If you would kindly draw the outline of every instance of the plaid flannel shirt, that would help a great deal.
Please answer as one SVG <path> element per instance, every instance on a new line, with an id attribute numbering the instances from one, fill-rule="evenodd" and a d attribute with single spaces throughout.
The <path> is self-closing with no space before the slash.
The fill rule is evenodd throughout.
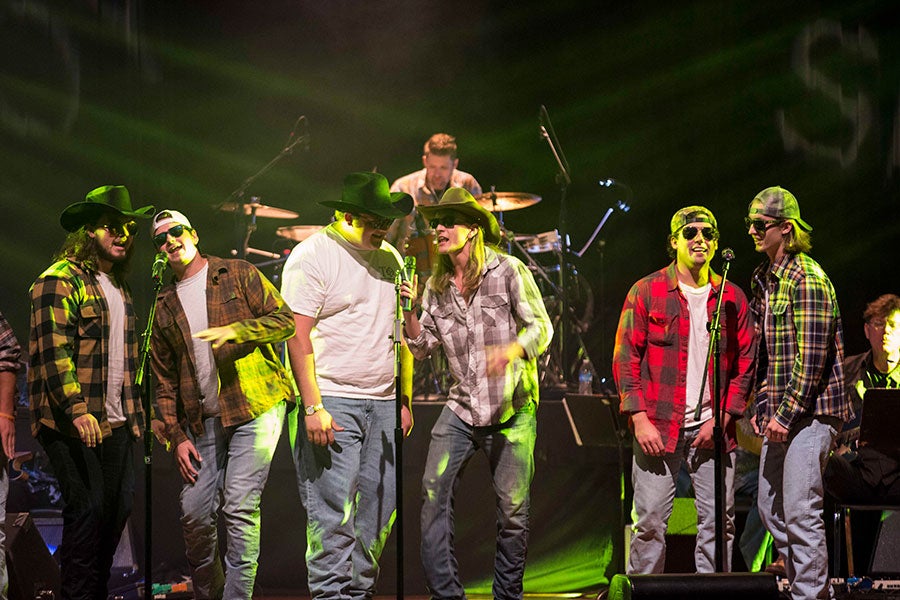
<path id="1" fill-rule="evenodd" d="M 29 344 L 30 366 L 28 377 L 30 407 L 32 414 L 32 432 L 36 437 L 42 425 L 76 439 L 80 436 L 71 421 L 89 412 L 97 419 L 104 438 L 111 434 L 105 406 L 108 358 L 109 312 L 96 274 L 73 261 L 61 260 L 52 265 L 38 277 L 30 289 L 32 312 Z M 127 425 L 135 438 L 140 438 L 144 420 L 138 387 L 134 383 L 138 350 L 135 329 L 136 321 L 130 290 L 123 286 L 126 319 L 125 338 L 125 374 L 122 402 Z"/>
<path id="2" fill-rule="evenodd" d="M 852 418 L 850 403 L 844 392 L 843 355 L 843 339 L 840 313 L 833 286 L 819 264 L 806 254 L 786 254 L 774 264 L 767 261 L 756 268 L 751 279 L 752 296 L 751 309 L 755 317 L 757 335 L 761 341 L 759 351 L 765 350 L 766 373 L 759 373 L 757 385 L 757 423 L 762 430 L 771 417 L 788 430 L 802 418 L 813 415 L 835 416 L 846 422 Z M 768 289 L 768 310 L 766 310 L 766 293 Z M 759 360 L 761 369 L 765 361 Z"/>
<path id="3" fill-rule="evenodd" d="M 234 343 L 226 343 L 213 351 L 219 379 L 219 404 L 223 426 L 227 427 L 245 423 L 264 413 L 281 401 L 295 402 L 292 382 L 273 344 L 290 338 L 295 330 L 293 315 L 274 286 L 252 265 L 246 261 L 208 256 L 207 299 L 208 324 L 210 328 L 228 325 L 235 327 L 238 336 Z M 168 437 L 174 447 L 188 439 L 185 431 L 188 426 L 197 435 L 203 435 L 200 389 L 194 364 L 192 333 L 173 283 L 160 290 L 151 338 L 151 355 L 156 384 L 155 400 L 159 416 L 165 422 Z"/>
<path id="4" fill-rule="evenodd" d="M 667 267 L 649 275 L 633 285 L 626 298 L 618 325 L 613 361 L 613 373 L 620 397 L 620 411 L 626 415 L 643 410 L 660 433 L 666 452 L 674 452 L 684 422 L 686 401 L 686 382 L 690 321 L 688 305 L 679 287 L 674 262 Z M 735 446 L 735 423 L 742 414 L 752 385 L 755 344 L 752 320 L 746 296 L 738 286 L 726 282 L 720 320 L 720 341 L 719 380 L 726 411 L 735 417 L 726 431 L 728 450 Z M 711 290 L 707 300 L 707 311 L 711 323 L 722 284 L 722 277 L 710 271 Z M 710 383 L 713 375 L 710 361 Z"/>
<path id="5" fill-rule="evenodd" d="M 540 401 L 536 358 L 548 348 L 552 334 L 552 326 L 532 274 L 520 260 L 485 247 L 486 258 L 482 282 L 468 304 L 453 282 L 440 296 L 427 287 L 423 297 L 420 336 L 406 341 L 416 359 L 424 359 L 439 345 L 443 345 L 453 380 L 448 395 L 447 405 L 465 422 L 474 426 L 487 426 L 505 422 L 524 406 Z M 507 365 L 505 376 L 488 377 L 486 370 L 486 347 L 506 345 L 516 341 L 525 349 L 525 356 Z"/>
<path id="6" fill-rule="evenodd" d="M 11 327 L 1 312 L 0 315 L 0 371 L 18 372 L 21 352 L 19 344 Z"/>

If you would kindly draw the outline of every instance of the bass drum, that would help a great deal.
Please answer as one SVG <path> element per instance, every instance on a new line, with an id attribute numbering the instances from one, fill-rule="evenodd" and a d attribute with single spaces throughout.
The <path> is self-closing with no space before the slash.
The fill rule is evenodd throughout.
<path id="1" fill-rule="evenodd" d="M 419 277 L 419 292 L 421 293 L 425 282 L 431 273 L 433 263 L 436 257 L 435 234 L 432 232 L 424 235 L 418 234 L 410 237 L 404 246 L 402 254 L 405 256 L 412 256 L 416 258 L 416 272 Z"/>

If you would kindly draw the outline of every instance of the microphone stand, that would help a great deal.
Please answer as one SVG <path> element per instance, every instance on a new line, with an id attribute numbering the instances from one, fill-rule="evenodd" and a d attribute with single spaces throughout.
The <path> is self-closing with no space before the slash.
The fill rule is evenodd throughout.
<path id="1" fill-rule="evenodd" d="M 559 235 L 561 244 L 562 260 L 560 267 L 560 290 L 561 312 L 559 339 L 562 357 L 563 377 L 567 383 L 570 378 L 569 367 L 571 363 L 568 352 L 569 304 L 567 289 L 569 249 L 569 243 L 567 227 L 567 206 L 566 202 L 567 188 L 571 181 L 568 164 L 557 139 L 546 107 L 541 105 L 539 113 L 539 124 L 541 137 L 547 142 L 559 169 L 556 176 L 556 181 L 560 187 Z"/>
<path id="2" fill-rule="evenodd" d="M 724 263 L 722 277 L 713 319 L 709 325 L 710 338 L 705 365 L 709 365 L 712 359 L 712 387 L 711 394 L 714 416 L 713 438 L 714 442 L 714 477 L 715 541 L 714 562 L 716 572 L 724 572 L 725 555 L 724 530 L 724 444 L 722 422 L 725 409 L 724 398 L 721 398 L 721 384 L 719 375 L 720 355 L 719 341 L 720 337 L 720 316 L 728 273 L 733 257 L 726 257 Z M 706 385 L 707 370 L 705 368 L 701 382 L 700 399 L 698 403 L 698 413 L 702 404 L 703 395 Z"/>
<path id="3" fill-rule="evenodd" d="M 400 600 L 404 599 L 404 555 L 403 551 L 404 539 L 403 516 L 403 441 L 402 416 L 403 393 L 401 385 L 402 375 L 401 356 L 402 352 L 403 300 L 400 294 L 400 287 L 402 279 L 402 268 L 395 275 L 396 304 L 393 337 L 394 362 L 395 396 L 395 421 L 394 438 L 396 515 L 395 522 L 397 574 L 396 597 Z"/>
<path id="4" fill-rule="evenodd" d="M 153 323 L 155 319 L 157 301 L 162 285 L 162 274 L 154 278 L 154 300 L 151 304 L 145 329 L 142 335 L 141 345 L 135 379 L 135 384 L 142 392 L 144 416 L 143 446 L 144 452 L 145 484 L 145 523 L 144 546 L 144 580 L 143 599 L 152 599 L 152 541 L 151 537 L 152 527 L 152 461 L 153 441 L 154 437 L 151 424 L 153 413 L 151 400 L 151 376 L 145 376 L 150 350 L 150 340 Z"/>

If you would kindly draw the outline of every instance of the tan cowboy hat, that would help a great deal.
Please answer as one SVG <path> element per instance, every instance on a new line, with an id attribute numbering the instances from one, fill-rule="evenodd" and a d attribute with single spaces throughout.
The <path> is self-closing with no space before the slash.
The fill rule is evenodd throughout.
<path id="1" fill-rule="evenodd" d="M 501 239 L 499 224 L 493 214 L 480 205 L 466 189 L 458 187 L 452 187 L 446 190 L 438 204 L 434 205 L 420 205 L 416 208 L 424 218 L 430 221 L 438 211 L 449 210 L 461 213 L 471 218 L 473 222 L 481 227 L 484 233 L 484 239 L 486 243 L 497 245 Z"/>

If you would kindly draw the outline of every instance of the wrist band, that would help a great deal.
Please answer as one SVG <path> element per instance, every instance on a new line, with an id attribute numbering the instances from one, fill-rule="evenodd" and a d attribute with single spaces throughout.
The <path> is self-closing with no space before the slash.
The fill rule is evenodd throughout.
<path id="1" fill-rule="evenodd" d="M 0 412 L 0 417 L 5 418 L 11 421 L 15 422 L 15 416 L 11 414 Z"/>

